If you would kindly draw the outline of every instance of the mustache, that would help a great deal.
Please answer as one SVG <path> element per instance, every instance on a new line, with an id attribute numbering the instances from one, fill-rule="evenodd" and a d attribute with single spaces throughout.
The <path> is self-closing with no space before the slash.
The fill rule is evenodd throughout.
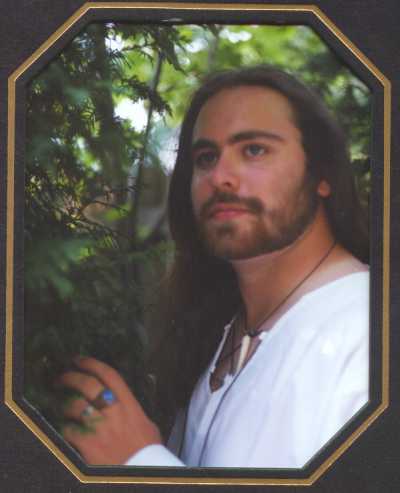
<path id="1" fill-rule="evenodd" d="M 216 191 L 203 205 L 200 210 L 200 217 L 204 219 L 209 215 L 209 211 L 215 206 L 222 203 L 237 204 L 244 207 L 250 212 L 256 214 L 260 214 L 264 212 L 264 206 L 260 200 L 254 197 L 240 197 L 233 193 Z"/>

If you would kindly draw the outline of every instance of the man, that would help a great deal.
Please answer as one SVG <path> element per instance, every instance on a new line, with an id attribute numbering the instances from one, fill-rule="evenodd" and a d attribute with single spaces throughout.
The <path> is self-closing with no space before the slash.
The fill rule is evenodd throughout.
<path id="1" fill-rule="evenodd" d="M 62 383 L 80 391 L 83 397 L 69 406 L 66 415 L 93 426 L 94 433 L 84 435 L 72 427 L 65 428 L 64 437 L 77 448 L 89 464 L 110 464 L 242 467 L 302 467 L 368 402 L 368 271 L 365 263 L 368 246 L 341 130 L 316 95 L 287 74 L 269 67 L 257 67 L 213 75 L 196 93 L 183 123 L 176 165 L 172 179 L 169 202 L 170 229 L 176 244 L 176 256 L 169 288 L 170 299 L 166 306 L 166 337 L 158 357 L 157 381 L 161 403 L 172 397 L 179 411 L 166 449 L 157 427 L 144 413 L 117 372 L 90 357 L 77 362 L 82 372 L 68 372 L 61 377 Z"/>

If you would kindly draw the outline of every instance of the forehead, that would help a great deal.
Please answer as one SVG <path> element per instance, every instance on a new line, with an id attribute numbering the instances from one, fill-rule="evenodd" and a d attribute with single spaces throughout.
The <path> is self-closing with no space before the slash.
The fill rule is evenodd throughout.
<path id="1" fill-rule="evenodd" d="M 299 133 L 296 125 L 294 112 L 291 104 L 287 98 L 278 91 L 264 87 L 243 85 L 238 87 L 223 89 L 208 99 L 201 109 L 196 120 L 193 132 L 193 140 L 210 137 L 214 135 L 239 132 L 250 129 L 279 130 L 283 132 L 290 132 Z"/>

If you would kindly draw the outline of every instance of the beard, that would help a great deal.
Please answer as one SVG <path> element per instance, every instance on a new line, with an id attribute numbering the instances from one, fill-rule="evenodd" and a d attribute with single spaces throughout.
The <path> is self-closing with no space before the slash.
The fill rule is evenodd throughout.
<path id="1" fill-rule="evenodd" d="M 261 201 L 254 197 L 240 198 L 234 194 L 216 191 L 214 195 L 203 205 L 197 223 L 199 238 L 209 254 L 218 258 L 230 261 L 248 259 L 261 255 L 278 251 L 293 244 L 305 231 L 315 218 L 319 200 L 316 190 L 315 180 L 306 173 L 302 181 L 294 192 L 283 200 L 280 208 L 267 210 Z M 237 224 L 234 220 L 227 220 L 218 224 L 213 223 L 209 217 L 209 209 L 219 203 L 239 204 L 246 207 L 248 220 L 245 226 Z"/>

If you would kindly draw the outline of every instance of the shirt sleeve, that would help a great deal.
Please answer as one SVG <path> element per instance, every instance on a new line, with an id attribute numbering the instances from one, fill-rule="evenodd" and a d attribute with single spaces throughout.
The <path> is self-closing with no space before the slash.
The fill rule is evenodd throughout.
<path id="1" fill-rule="evenodd" d="M 124 465 L 131 466 L 150 466 L 173 467 L 185 467 L 185 464 L 181 461 L 172 453 L 164 446 L 159 444 L 154 444 L 146 446 L 133 455 L 126 461 Z"/>

